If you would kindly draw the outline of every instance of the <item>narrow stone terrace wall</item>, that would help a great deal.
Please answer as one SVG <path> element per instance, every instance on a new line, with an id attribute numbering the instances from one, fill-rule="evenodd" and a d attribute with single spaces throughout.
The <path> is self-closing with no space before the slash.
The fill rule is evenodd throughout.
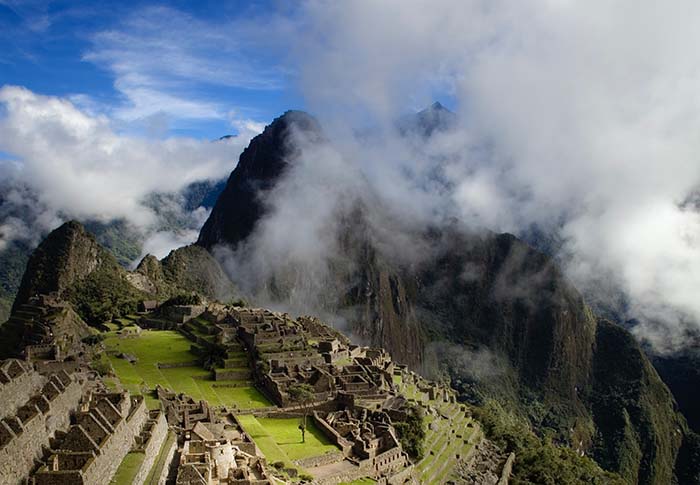
<path id="1" fill-rule="evenodd" d="M 508 485 L 515 459 L 515 454 L 511 452 L 504 465 L 497 485 Z"/>
<path id="2" fill-rule="evenodd" d="M 139 471 L 132 481 L 132 485 L 143 485 L 159 454 L 161 448 L 167 436 L 168 430 L 168 425 L 164 413 L 159 411 L 158 416 L 154 419 L 149 419 L 149 422 L 153 421 L 153 425 L 150 436 L 143 449 L 143 453 L 145 454 L 145 458 L 141 465 Z"/>

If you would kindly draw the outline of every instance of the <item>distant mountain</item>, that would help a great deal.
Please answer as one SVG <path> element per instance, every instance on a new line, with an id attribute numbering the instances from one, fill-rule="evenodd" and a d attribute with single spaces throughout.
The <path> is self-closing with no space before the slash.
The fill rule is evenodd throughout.
<path id="1" fill-rule="evenodd" d="M 424 138 L 431 137 L 434 133 L 447 131 L 453 128 L 457 125 L 457 115 L 438 102 L 435 103 L 416 114 L 403 116 L 397 123 L 399 131 L 404 135 L 415 134 L 419 135 Z"/>
<path id="2" fill-rule="evenodd" d="M 424 372 L 447 371 L 455 384 L 467 397 L 494 396 L 528 418 L 539 433 L 553 432 L 555 438 L 593 456 L 606 468 L 620 473 L 631 482 L 651 485 L 698 478 L 700 464 L 690 458 L 699 452 L 697 437 L 689 431 L 684 418 L 676 412 L 673 397 L 631 335 L 622 329 L 597 318 L 551 259 L 510 234 L 470 233 L 456 224 L 428 229 L 403 226 L 384 212 L 378 198 L 363 199 L 344 201 L 337 214 L 336 233 L 327 235 L 340 250 L 323 263 L 330 271 L 314 286 L 320 293 L 315 300 L 325 311 L 340 315 L 349 322 L 356 338 L 387 349 L 395 359 Z M 305 113 L 288 112 L 268 126 L 244 151 L 201 232 L 197 244 L 210 250 L 220 245 L 243 249 L 269 212 L 267 201 L 299 153 L 289 136 L 294 128 L 303 131 L 308 139 L 325 140 L 318 122 Z M 309 282 L 320 277 L 303 265 L 274 272 L 268 281 L 261 282 L 259 290 L 275 297 L 280 305 L 292 304 Z M 440 105 L 433 105 L 410 120 L 403 120 L 404 131 L 429 136 L 454 118 Z M 386 244 L 376 227 L 399 234 L 421 250 L 419 259 L 407 261 L 401 254 L 403 248 Z M 482 363 L 473 356 L 491 356 Z"/>
<path id="3" fill-rule="evenodd" d="M 193 222 L 189 216 L 191 212 L 200 207 L 208 210 L 212 208 L 225 185 L 226 180 L 210 181 L 206 180 L 189 184 L 178 194 L 153 194 L 148 202 L 161 220 L 160 230 L 176 231 L 198 229 L 198 226 L 192 227 Z M 91 220 L 81 221 L 89 233 L 93 234 L 98 242 L 111 252 L 121 266 L 128 267 L 142 254 L 143 235 L 121 218 L 107 222 Z M 5 249 L 0 249 L 0 324 L 9 317 L 11 308 L 29 257 L 36 244 L 35 239 L 18 238 L 10 241 Z M 9 217 L 17 217 L 29 228 L 36 225 L 29 211 L 21 207 L 14 207 L 10 201 L 3 200 L 0 196 L 0 224 Z M 47 235 L 39 233 L 35 237 L 39 239 Z"/>
<path id="4" fill-rule="evenodd" d="M 50 233 L 34 251 L 30 257 L 13 305 L 13 313 L 17 311 L 34 296 L 51 294 L 70 303 L 83 320 L 90 324 L 98 325 L 115 317 L 135 312 L 139 302 L 145 299 L 163 300 L 181 293 L 197 292 L 205 297 L 225 301 L 233 296 L 235 288 L 214 258 L 201 248 L 194 246 L 184 247 L 173 251 L 161 261 L 152 256 L 146 256 L 135 272 L 130 272 L 121 267 L 114 256 L 97 242 L 95 237 L 76 221 L 69 221 Z"/>

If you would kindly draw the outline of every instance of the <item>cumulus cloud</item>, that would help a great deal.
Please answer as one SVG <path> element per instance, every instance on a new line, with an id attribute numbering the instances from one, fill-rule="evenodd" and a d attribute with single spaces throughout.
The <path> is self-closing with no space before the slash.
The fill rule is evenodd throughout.
<path id="1" fill-rule="evenodd" d="M 403 1 L 335 3 L 309 0 L 298 17 L 295 36 L 284 39 L 311 111 L 318 114 L 340 156 L 360 167 L 385 200 L 408 217 L 458 217 L 469 226 L 524 234 L 535 226 L 561 240 L 558 256 L 572 279 L 594 299 L 604 300 L 597 289 L 614 287 L 628 296 L 624 317 L 642 321 L 636 330 L 641 337 L 680 343 L 685 332 L 700 323 L 700 302 L 695 295 L 700 285 L 700 218 L 696 207 L 684 203 L 700 185 L 700 166 L 696 159 L 700 143 L 699 54 L 690 48 L 700 40 L 694 20 L 700 13 L 700 5 L 689 0 L 665 5 L 657 2 L 475 1 Z M 460 126 L 418 147 L 398 141 L 392 132 L 395 120 L 410 107 L 429 105 L 436 93 L 446 93 L 458 110 Z M 358 126 L 371 126 L 378 135 L 374 142 L 356 139 Z"/>
<path id="2" fill-rule="evenodd" d="M 8 192 L 3 193 L 3 201 L 14 207 L 26 207 L 27 213 L 21 216 L 26 222 L 33 213 L 34 234 L 53 228 L 62 220 L 73 218 L 106 222 L 116 219 L 126 220 L 146 234 L 159 229 L 161 216 L 181 209 L 174 200 L 162 197 L 154 200 L 153 193 L 176 193 L 195 181 L 222 179 L 227 175 L 241 151 L 255 132 L 242 130 L 239 136 L 215 142 L 184 138 L 156 140 L 124 135 L 115 131 L 109 118 L 84 112 L 66 99 L 39 95 L 21 87 L 5 86 L 0 91 L 0 151 L 11 154 L 14 160 L 4 161 L 0 167 Z M 4 220 L 3 240 L 20 235 L 15 226 Z M 174 243 L 191 242 L 195 234 L 180 235 Z M 193 217 L 193 224 L 201 223 L 202 215 L 180 215 L 176 217 Z"/>

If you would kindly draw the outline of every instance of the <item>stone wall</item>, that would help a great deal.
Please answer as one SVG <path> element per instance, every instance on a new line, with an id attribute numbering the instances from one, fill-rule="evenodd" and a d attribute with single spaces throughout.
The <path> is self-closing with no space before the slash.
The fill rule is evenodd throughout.
<path id="1" fill-rule="evenodd" d="M 182 368 L 185 367 L 195 367 L 199 365 L 199 361 L 195 360 L 190 361 L 170 363 L 164 363 L 158 362 L 156 366 L 160 369 Z"/>
<path id="2" fill-rule="evenodd" d="M 402 485 L 408 483 L 417 483 L 415 480 L 415 465 L 411 465 L 391 476 L 387 480 L 387 485 Z"/>
<path id="3" fill-rule="evenodd" d="M 497 485 L 508 485 L 510 476 L 511 474 L 515 459 L 515 454 L 511 452 L 506 461 L 504 465 Z"/>
<path id="4" fill-rule="evenodd" d="M 127 418 L 123 420 L 115 427 L 115 431 L 100 448 L 100 453 L 96 456 L 93 464 L 83 473 L 83 483 L 88 484 L 108 484 L 116 472 L 122 461 L 132 448 L 135 436 L 139 434 L 148 417 L 145 401 L 141 399 L 134 403 L 135 407 Z"/>
<path id="5" fill-rule="evenodd" d="M 105 418 L 100 410 L 91 408 L 90 412 L 84 415 L 80 425 L 74 425 L 62 445 L 72 436 L 81 436 L 88 446 L 84 449 L 80 447 L 73 447 L 76 443 L 72 442 L 66 446 L 67 450 L 73 449 L 79 451 L 59 451 L 52 455 L 47 466 L 42 467 L 34 476 L 35 485 L 55 485 L 108 484 L 124 458 L 128 454 L 135 442 L 135 438 L 141 431 L 149 416 L 143 398 L 130 398 L 126 396 L 130 401 L 130 409 L 123 400 L 119 405 L 119 413 L 122 418 L 112 423 L 113 431 L 103 438 L 95 452 L 96 444 L 85 431 L 82 425 L 106 429 L 98 423 Z M 81 461 L 72 460 L 72 457 L 86 457 Z"/>
<path id="6" fill-rule="evenodd" d="M 390 475 L 402 469 L 408 462 L 405 455 L 400 447 L 396 447 L 382 453 L 373 458 L 359 461 L 359 466 L 367 476 L 375 477 L 381 475 Z"/>
<path id="7" fill-rule="evenodd" d="M 29 399 L 22 407 L 17 410 L 18 416 L 4 419 L 0 424 L 3 437 L 0 452 L 0 483 L 10 485 L 22 483 L 34 467 L 36 461 L 42 457 L 43 448 L 48 446 L 56 431 L 64 431 L 70 427 L 70 413 L 78 407 L 82 394 L 82 385 L 65 374 L 62 380 L 53 375 L 45 385 L 42 392 Z"/>
<path id="8" fill-rule="evenodd" d="M 177 450 L 178 452 L 177 440 L 173 440 L 172 444 L 166 452 L 165 460 L 164 461 L 165 465 L 162 469 L 157 484 L 160 485 L 166 485 L 170 476 L 176 474 L 173 470 L 177 470 L 176 462 L 177 464 L 176 456 Z"/>
<path id="9" fill-rule="evenodd" d="M 251 378 L 251 373 L 250 369 L 233 369 L 219 368 L 214 371 L 215 381 L 246 380 Z"/>
<path id="10" fill-rule="evenodd" d="M 307 458 L 293 461 L 299 467 L 306 469 L 340 462 L 345 459 L 345 455 L 340 450 L 335 452 L 327 453 L 319 456 L 315 456 Z"/>
<path id="11" fill-rule="evenodd" d="M 143 451 L 145 458 L 142 463 L 138 472 L 132 481 L 132 485 L 142 485 L 145 481 L 159 454 L 161 448 L 167 436 L 168 430 L 168 426 L 163 412 L 157 411 L 157 416 L 151 418 L 148 422 L 153 424 L 148 440 L 143 447 Z"/>
<path id="12" fill-rule="evenodd" d="M 351 443 L 340 435 L 337 431 L 325 422 L 325 420 L 320 418 L 316 412 L 313 413 L 314 422 L 318 428 L 322 431 L 331 442 L 337 445 L 345 456 L 349 456 L 352 448 L 352 443 Z"/>
<path id="13" fill-rule="evenodd" d="M 46 380 L 41 375 L 31 369 L 31 364 L 13 359 L 1 362 L 2 369 L 0 369 L 0 418 L 13 416 L 18 408 L 26 403 L 30 397 L 37 393 Z M 9 367 L 8 372 L 4 370 Z"/>

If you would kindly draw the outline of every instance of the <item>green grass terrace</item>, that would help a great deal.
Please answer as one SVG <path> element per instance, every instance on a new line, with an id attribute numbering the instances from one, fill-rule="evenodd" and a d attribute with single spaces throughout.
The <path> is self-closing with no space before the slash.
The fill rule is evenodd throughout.
<path id="1" fill-rule="evenodd" d="M 294 461 L 336 452 L 340 450 L 327 439 L 323 433 L 316 427 L 311 418 L 307 418 L 307 425 L 305 442 L 302 442 L 301 432 L 298 428 L 302 418 L 257 418 L 252 415 L 237 416 L 246 432 L 251 436 L 265 456 L 268 463 L 283 462 L 286 467 L 295 467 Z"/>
<path id="2" fill-rule="evenodd" d="M 148 407 L 158 407 L 158 402 L 149 392 L 159 385 L 175 392 L 188 394 L 197 400 L 207 400 L 211 406 L 227 406 L 244 410 L 271 406 L 270 402 L 248 381 L 214 381 L 212 372 L 197 365 L 197 356 L 190 351 L 192 343 L 179 332 L 162 330 L 143 330 L 139 335 L 120 336 L 115 332 L 108 332 L 104 344 L 107 350 L 106 357 L 122 385 L 132 393 L 146 395 Z M 136 357 L 134 364 L 117 355 L 126 354 Z M 159 364 L 176 364 L 180 367 L 161 368 Z"/>

